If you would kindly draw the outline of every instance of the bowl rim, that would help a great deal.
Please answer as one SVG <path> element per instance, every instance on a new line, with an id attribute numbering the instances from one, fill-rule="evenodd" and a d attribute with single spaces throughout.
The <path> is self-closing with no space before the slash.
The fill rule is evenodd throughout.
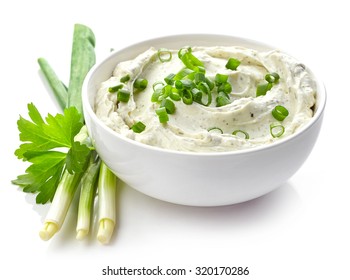
<path id="1" fill-rule="evenodd" d="M 122 48 L 113 50 L 110 54 L 93 66 L 85 77 L 82 90 L 83 113 L 89 115 L 92 121 L 98 125 L 107 133 L 117 138 L 130 144 L 138 146 L 139 148 L 151 150 L 160 153 L 187 156 L 210 157 L 243 155 L 265 151 L 284 145 L 296 138 L 300 137 L 314 126 L 323 115 L 327 101 L 327 96 L 326 89 L 324 84 L 315 73 L 312 67 L 305 65 L 316 81 L 317 91 L 316 95 L 317 107 L 316 111 L 310 121 L 302 127 L 295 133 L 277 141 L 264 145 L 239 150 L 215 152 L 202 152 L 182 151 L 174 150 L 153 146 L 136 141 L 120 134 L 110 128 L 101 120 L 97 116 L 93 110 L 89 100 L 89 84 L 91 79 L 98 70 L 103 67 L 105 63 L 112 59 L 115 59 L 119 53 L 131 48 L 146 45 L 152 42 L 159 41 L 164 41 L 172 39 L 190 37 L 188 38 L 207 36 L 207 37 L 226 38 L 243 41 L 248 43 L 260 45 L 262 47 L 272 49 L 277 49 L 284 53 L 288 54 L 290 53 L 258 40 L 243 37 L 223 34 L 197 33 L 189 34 L 179 34 L 156 37 L 134 43 Z"/>

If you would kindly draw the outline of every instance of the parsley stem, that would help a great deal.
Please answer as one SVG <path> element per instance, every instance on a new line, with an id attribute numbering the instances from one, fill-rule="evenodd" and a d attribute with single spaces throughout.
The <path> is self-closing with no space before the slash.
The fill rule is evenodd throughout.
<path id="1" fill-rule="evenodd" d="M 99 175 L 98 186 L 98 194 L 99 226 L 97 236 L 98 241 L 103 244 L 107 244 L 110 240 L 113 233 L 116 222 L 116 182 L 117 178 L 109 169 L 104 162 L 101 162 Z"/>

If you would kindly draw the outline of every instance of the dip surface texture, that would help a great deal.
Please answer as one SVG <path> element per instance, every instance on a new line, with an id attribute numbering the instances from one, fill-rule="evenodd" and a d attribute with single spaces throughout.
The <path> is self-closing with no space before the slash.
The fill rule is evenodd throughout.
<path id="1" fill-rule="evenodd" d="M 220 152 L 246 149 L 269 144 L 284 138 L 294 133 L 312 118 L 316 92 L 316 84 L 311 74 L 304 65 L 288 55 L 276 50 L 265 52 L 261 52 L 241 47 L 192 47 L 192 54 L 203 63 L 206 77 L 213 82 L 217 73 L 227 75 L 232 91 L 228 94 L 230 103 L 224 106 L 218 107 L 215 102 L 218 93 L 213 90 L 212 102 L 208 107 L 196 102 L 188 105 L 181 101 L 173 101 L 176 107 L 175 113 L 169 115 L 168 123 L 160 123 L 156 110 L 161 104 L 150 101 L 154 92 L 153 83 L 164 82 L 164 78 L 172 73 L 176 74 L 185 67 L 183 63 L 178 57 L 178 50 L 171 50 L 172 56 L 171 61 L 161 62 L 158 56 L 158 50 L 151 48 L 132 60 L 119 63 L 116 67 L 111 78 L 102 83 L 96 96 L 94 110 L 98 118 L 102 120 L 111 129 L 124 136 L 142 143 L 170 150 L 198 152 Z M 265 74 L 276 72 L 280 78 L 265 95 L 256 97 L 256 90 L 259 85 L 266 83 Z M 123 89 L 130 92 L 130 99 L 126 102 L 117 101 L 117 93 L 110 93 L 108 88 L 123 84 Z M 282 106 L 287 109 L 289 114 L 283 121 L 277 121 L 271 113 L 276 106 Z M 143 90 L 134 90 L 133 83 L 138 77 L 148 80 L 148 87 Z M 241 62 L 235 71 L 224 67 L 230 58 L 235 58 Z M 274 137 L 271 133 L 271 125 L 277 125 L 277 129 L 283 127 L 285 132 L 279 137 Z M 136 133 L 129 128 L 140 121 L 147 127 L 140 133 Z M 127 76 L 131 78 L 122 84 L 120 78 Z M 246 132 L 233 135 L 234 131 Z"/>

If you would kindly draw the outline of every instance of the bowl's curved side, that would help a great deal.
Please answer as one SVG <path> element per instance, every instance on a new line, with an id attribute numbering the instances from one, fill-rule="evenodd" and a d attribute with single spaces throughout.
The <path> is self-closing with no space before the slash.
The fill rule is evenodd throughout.
<path id="1" fill-rule="evenodd" d="M 198 206 L 213 206 L 233 204 L 249 200 L 265 194 L 275 189 L 292 176 L 302 165 L 310 153 L 317 139 L 321 126 L 326 98 L 324 88 L 318 84 L 320 93 L 317 97 L 317 104 L 314 119 L 299 132 L 289 138 L 261 148 L 239 152 L 207 154 L 179 153 L 148 146 L 123 137 L 105 126 L 95 115 L 93 109 L 95 95 L 101 83 L 109 78 L 116 64 L 121 61 L 132 58 L 149 46 L 180 47 L 186 44 L 193 44 L 214 45 L 218 42 L 228 44 L 239 44 L 244 46 L 266 50 L 272 47 L 253 41 L 228 36 L 214 35 L 185 35 L 183 36 L 173 36 L 152 40 L 132 46 L 114 53 L 104 61 L 90 71 L 84 83 L 83 90 L 83 99 L 84 113 L 86 124 L 97 151 L 102 159 L 118 177 L 137 190 L 147 195 L 166 201 L 179 204 Z"/>

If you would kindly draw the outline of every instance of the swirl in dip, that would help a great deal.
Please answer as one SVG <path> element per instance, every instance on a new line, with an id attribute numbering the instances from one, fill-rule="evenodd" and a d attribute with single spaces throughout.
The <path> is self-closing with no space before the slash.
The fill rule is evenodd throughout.
<path id="1" fill-rule="evenodd" d="M 316 92 L 316 84 L 311 74 L 305 66 L 290 56 L 277 50 L 262 52 L 241 47 L 221 47 L 192 47 L 191 52 L 202 64 L 205 70 L 205 77 L 214 84 L 217 73 L 229 76 L 227 81 L 233 89 L 226 95 L 229 101 L 227 105 L 218 105 L 216 99 L 219 94 L 218 86 L 211 90 L 212 94 L 212 101 L 208 106 L 195 102 L 186 105 L 182 100 L 176 101 L 172 100 L 177 110 L 168 116 L 169 120 L 165 123 L 161 123 L 155 111 L 161 106 L 161 102 L 152 102 L 151 98 L 155 91 L 153 85 L 159 81 L 165 85 L 164 78 L 172 73 L 176 74 L 186 67 L 183 62 L 178 56 L 178 50 L 170 50 L 166 55 L 172 54 L 172 58 L 168 61 L 161 61 L 158 54 L 158 50 L 151 48 L 132 60 L 119 63 L 116 67 L 111 78 L 102 83 L 95 100 L 95 113 L 106 125 L 118 133 L 124 136 L 142 143 L 166 149 L 196 152 L 218 152 L 240 150 L 270 144 L 294 133 L 312 118 Z M 269 73 L 277 73 L 280 78 L 264 95 L 257 96 L 257 86 L 267 83 L 264 76 Z M 116 93 L 109 92 L 109 88 L 122 84 L 123 90 L 130 91 L 130 97 L 127 102 L 119 101 Z M 283 120 L 279 120 L 274 117 L 272 112 L 276 106 L 282 106 L 288 111 L 288 115 Z M 133 88 L 134 82 L 138 77 L 148 80 L 148 86 L 143 90 L 137 90 Z M 234 70 L 226 68 L 226 64 L 231 57 L 240 62 L 239 66 Z M 135 133 L 131 128 L 136 122 L 142 122 L 146 128 L 141 132 Z M 129 77 L 128 81 L 120 82 L 122 77 Z M 273 129 L 285 130 L 277 133 L 272 133 Z"/>

